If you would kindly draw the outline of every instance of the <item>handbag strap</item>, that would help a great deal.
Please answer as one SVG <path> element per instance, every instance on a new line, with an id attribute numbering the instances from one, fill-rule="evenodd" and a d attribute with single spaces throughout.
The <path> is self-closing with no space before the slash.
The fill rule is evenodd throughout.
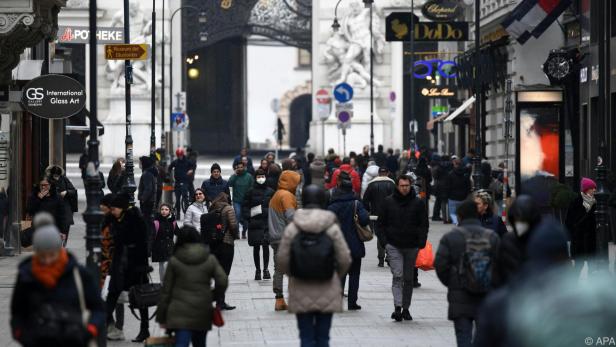
<path id="1" fill-rule="evenodd" d="M 135 312 L 134 307 L 130 306 L 129 307 L 132 314 L 136 319 L 140 321 L 142 320 Z M 158 308 L 157 308 L 149 318 L 147 316 L 145 317 L 149 319 L 148 320 L 148 321 L 153 319 L 157 314 Z"/>
<path id="2" fill-rule="evenodd" d="M 86 307 L 83 286 L 83 284 L 81 276 L 79 272 L 78 266 L 74 266 L 73 270 L 73 274 L 76 287 L 78 294 L 79 301 L 84 323 L 85 324 L 87 324 L 86 317 L 85 313 L 86 311 Z"/>

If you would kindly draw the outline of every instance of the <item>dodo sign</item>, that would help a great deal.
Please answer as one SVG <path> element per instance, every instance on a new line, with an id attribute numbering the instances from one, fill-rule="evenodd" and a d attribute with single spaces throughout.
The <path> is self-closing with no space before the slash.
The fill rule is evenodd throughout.
<path id="1" fill-rule="evenodd" d="M 26 111 L 42 118 L 51 119 L 60 119 L 70 117 L 78 113 L 85 107 L 86 99 L 86 95 L 85 90 L 81 83 L 74 79 L 64 75 L 51 74 L 41 76 L 32 80 L 25 85 L 22 91 L 22 104 Z"/>

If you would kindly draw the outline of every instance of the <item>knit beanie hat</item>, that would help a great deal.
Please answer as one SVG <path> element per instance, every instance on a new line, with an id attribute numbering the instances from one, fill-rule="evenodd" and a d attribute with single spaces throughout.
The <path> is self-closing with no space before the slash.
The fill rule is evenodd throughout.
<path id="1" fill-rule="evenodd" d="M 111 193 L 103 196 L 100 202 L 100 205 L 111 207 L 112 203 L 116 196 L 116 195 Z"/>
<path id="2" fill-rule="evenodd" d="M 36 230 L 33 236 L 33 249 L 36 251 L 45 251 L 58 250 L 62 248 L 62 240 L 58 228 L 54 225 L 46 225 L 41 227 Z"/>
<path id="3" fill-rule="evenodd" d="M 124 194 L 117 194 L 111 203 L 110 207 L 112 207 L 119 208 L 124 210 L 128 209 L 129 205 L 129 201 L 128 197 Z"/>
<path id="4" fill-rule="evenodd" d="M 53 216 L 50 213 L 43 211 L 36 213 L 32 221 L 32 225 L 35 230 L 41 227 L 48 225 L 53 225 L 55 224 L 55 220 Z"/>
<path id="5" fill-rule="evenodd" d="M 581 191 L 584 192 L 585 192 L 591 189 L 596 189 L 596 183 L 591 179 L 584 177 L 581 180 Z"/>
<path id="6" fill-rule="evenodd" d="M 221 171 L 222 172 L 220 165 L 217 163 L 213 163 L 215 164 L 212 164 L 210 172 L 213 172 L 215 170 Z"/>

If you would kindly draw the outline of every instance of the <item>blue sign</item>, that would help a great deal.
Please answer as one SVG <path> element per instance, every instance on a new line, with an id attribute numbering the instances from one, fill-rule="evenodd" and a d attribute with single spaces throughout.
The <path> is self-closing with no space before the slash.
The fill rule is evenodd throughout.
<path id="1" fill-rule="evenodd" d="M 188 125 L 188 116 L 186 113 L 182 112 L 173 112 L 171 116 L 171 126 L 173 130 L 178 131 L 182 131 L 186 129 Z"/>
<path id="2" fill-rule="evenodd" d="M 450 61 L 437 59 L 433 59 L 431 60 L 424 60 L 416 61 L 414 64 L 413 74 L 415 78 L 423 79 L 428 76 L 432 76 L 434 68 L 434 65 L 438 65 L 436 69 L 440 76 L 444 78 L 453 78 L 457 77 L 457 65 L 454 61 Z"/>
<path id="3" fill-rule="evenodd" d="M 337 101 L 342 103 L 349 102 L 353 97 L 353 88 L 347 83 L 343 82 L 335 86 L 333 93 L 335 98 Z"/>
<path id="4" fill-rule="evenodd" d="M 338 118 L 341 123 L 345 123 L 349 121 L 350 121 L 351 117 L 350 113 L 346 111 L 342 111 L 338 114 Z"/>

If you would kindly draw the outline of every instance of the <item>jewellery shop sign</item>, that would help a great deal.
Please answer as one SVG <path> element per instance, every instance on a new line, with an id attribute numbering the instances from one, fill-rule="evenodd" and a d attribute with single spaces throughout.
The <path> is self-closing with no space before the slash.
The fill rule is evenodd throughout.
<path id="1" fill-rule="evenodd" d="M 27 83 L 22 90 L 22 94 L 21 103 L 25 110 L 37 116 L 47 119 L 60 119 L 70 117 L 82 111 L 85 106 L 86 100 L 86 95 L 85 90 L 82 84 L 76 80 L 64 75 L 51 74 L 38 77 Z"/>

